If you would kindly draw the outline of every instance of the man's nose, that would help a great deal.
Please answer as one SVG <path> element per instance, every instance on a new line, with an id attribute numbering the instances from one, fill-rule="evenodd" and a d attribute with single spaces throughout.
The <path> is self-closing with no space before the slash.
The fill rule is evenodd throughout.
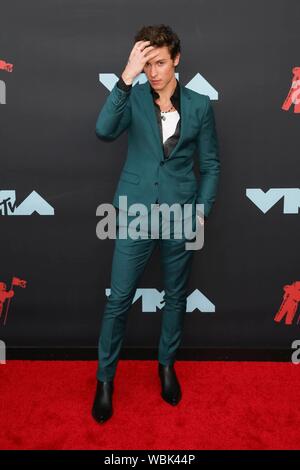
<path id="1" fill-rule="evenodd" d="M 157 73 L 155 69 L 151 69 L 150 75 L 152 79 L 153 78 L 154 79 L 157 75 Z"/>

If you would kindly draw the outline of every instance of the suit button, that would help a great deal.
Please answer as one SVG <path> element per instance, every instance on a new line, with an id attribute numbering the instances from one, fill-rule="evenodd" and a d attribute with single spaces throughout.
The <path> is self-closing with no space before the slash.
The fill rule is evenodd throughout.
<path id="1" fill-rule="evenodd" d="M 160 166 L 163 166 L 165 162 L 163 161 L 161 161 L 160 164 Z"/>
<path id="2" fill-rule="evenodd" d="M 153 183 L 157 186 L 158 184 L 158 182 Z"/>

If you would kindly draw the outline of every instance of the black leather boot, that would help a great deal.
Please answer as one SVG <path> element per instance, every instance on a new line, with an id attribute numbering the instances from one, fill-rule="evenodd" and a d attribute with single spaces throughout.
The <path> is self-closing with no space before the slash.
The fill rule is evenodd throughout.
<path id="1" fill-rule="evenodd" d="M 102 382 L 97 379 L 97 384 L 96 393 L 92 410 L 92 416 L 98 423 L 102 423 L 106 421 L 111 417 L 113 413 L 112 402 L 112 396 L 114 388 L 113 381 L 106 381 Z"/>
<path id="2" fill-rule="evenodd" d="M 178 381 L 174 367 L 174 365 L 169 365 L 165 366 L 159 363 L 159 375 L 161 382 L 162 389 L 161 394 L 162 398 L 168 403 L 174 406 L 178 404 L 182 396 L 181 391 L 180 385 Z"/>

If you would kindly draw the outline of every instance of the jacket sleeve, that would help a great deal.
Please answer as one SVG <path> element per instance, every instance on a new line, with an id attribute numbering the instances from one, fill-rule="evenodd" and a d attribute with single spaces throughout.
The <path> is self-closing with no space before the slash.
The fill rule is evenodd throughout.
<path id="1" fill-rule="evenodd" d="M 203 117 L 201 127 L 197 139 L 197 149 L 199 157 L 199 164 L 200 178 L 196 202 L 199 204 L 204 204 L 204 215 L 206 221 L 215 201 L 218 187 L 220 169 L 219 150 L 219 146 L 213 109 L 211 103 L 210 99 L 207 95 L 206 109 Z"/>
<path id="2" fill-rule="evenodd" d="M 95 131 L 98 138 L 107 141 L 113 141 L 128 128 L 131 122 L 131 103 L 130 101 L 131 87 L 126 89 L 120 82 L 120 79 L 114 86 L 107 98 L 97 118 Z"/>

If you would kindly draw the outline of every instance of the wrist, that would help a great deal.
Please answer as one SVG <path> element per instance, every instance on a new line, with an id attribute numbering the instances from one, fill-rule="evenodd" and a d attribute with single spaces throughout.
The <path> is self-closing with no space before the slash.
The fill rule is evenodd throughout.
<path id="1" fill-rule="evenodd" d="M 124 82 L 128 85 L 132 85 L 133 81 L 133 78 L 129 76 L 126 72 L 123 72 L 121 76 Z"/>

